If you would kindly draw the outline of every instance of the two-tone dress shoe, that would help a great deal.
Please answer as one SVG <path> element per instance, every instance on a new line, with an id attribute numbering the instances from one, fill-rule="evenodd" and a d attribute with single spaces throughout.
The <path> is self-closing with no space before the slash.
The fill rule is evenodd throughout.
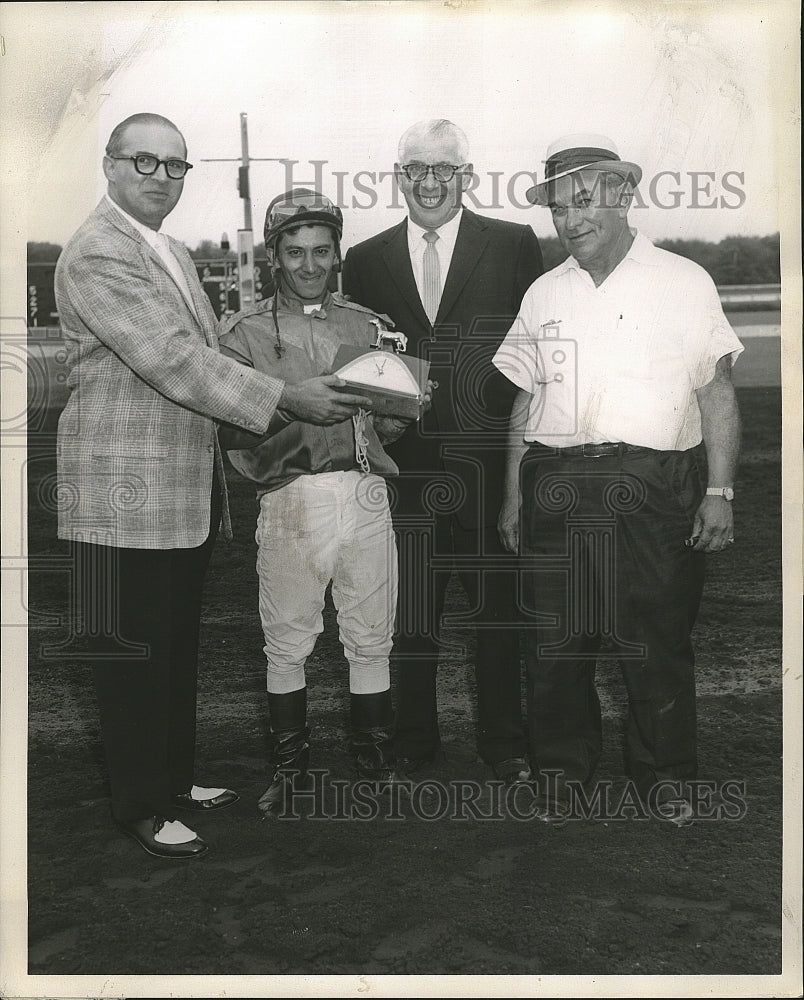
<path id="1" fill-rule="evenodd" d="M 174 795 L 172 799 L 173 805 L 177 808 L 193 811 L 200 812 L 223 808 L 235 803 L 239 800 L 239 795 L 232 790 L 215 788 L 209 789 L 194 785 L 191 791 Z"/>
<path id="2" fill-rule="evenodd" d="M 116 821 L 118 828 L 142 847 L 145 851 L 154 856 L 172 860 L 185 860 L 197 857 L 207 852 L 209 846 L 192 831 L 177 821 L 166 821 L 163 817 L 154 816 L 134 821 Z"/>

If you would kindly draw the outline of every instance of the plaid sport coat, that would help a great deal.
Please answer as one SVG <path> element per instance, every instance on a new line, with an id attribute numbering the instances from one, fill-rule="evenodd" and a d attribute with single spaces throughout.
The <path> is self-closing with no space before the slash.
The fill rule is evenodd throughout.
<path id="1" fill-rule="evenodd" d="M 225 421 L 261 434 L 267 429 L 284 384 L 219 354 L 216 332 L 217 321 L 187 250 L 176 240 L 168 241 L 189 283 L 194 312 L 155 250 L 104 198 L 60 254 L 55 276 L 55 296 L 67 352 L 69 399 L 59 419 L 57 439 L 58 499 L 58 537 L 119 547 L 164 549 L 199 546 L 208 535 L 213 468 L 217 465 L 224 496 L 223 534 L 231 537 L 222 460 L 215 421 Z"/>

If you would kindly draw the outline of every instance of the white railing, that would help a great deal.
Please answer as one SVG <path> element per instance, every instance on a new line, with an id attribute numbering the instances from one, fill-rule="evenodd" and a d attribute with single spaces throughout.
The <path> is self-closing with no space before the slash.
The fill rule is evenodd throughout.
<path id="1" fill-rule="evenodd" d="M 738 285 L 718 286 L 717 290 L 723 305 L 757 304 L 767 304 L 769 308 L 781 308 L 781 284 L 759 284 L 757 285 Z"/>

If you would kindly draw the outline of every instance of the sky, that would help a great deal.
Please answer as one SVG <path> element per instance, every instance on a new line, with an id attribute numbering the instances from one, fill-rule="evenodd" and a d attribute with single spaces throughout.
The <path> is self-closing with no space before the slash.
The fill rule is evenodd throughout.
<path id="1" fill-rule="evenodd" d="M 283 3 L 2 3 L 0 13 L 4 43 L 4 159 L 16 178 L 3 174 L 18 237 L 64 244 L 106 189 L 100 163 L 112 127 L 132 112 L 152 110 L 172 119 L 186 136 L 192 169 L 179 204 L 163 229 L 193 247 L 204 238 L 217 242 L 226 231 L 233 243 L 245 215 L 236 187 L 237 163 L 205 161 L 240 157 L 240 114 L 246 112 L 250 157 L 296 159 L 296 165 L 254 161 L 250 173 L 256 243 L 270 199 L 293 184 L 313 181 L 345 209 L 345 248 L 403 218 L 402 202 L 390 176 L 400 134 L 414 121 L 435 116 L 452 119 L 466 131 L 478 181 L 468 206 L 484 214 L 532 225 L 538 235 L 553 235 L 548 211 L 527 206 L 524 195 L 532 171 L 541 179 L 546 147 L 562 134 L 591 131 L 612 137 L 624 158 L 641 164 L 644 175 L 632 222 L 652 239 L 762 235 L 779 230 L 785 153 L 796 111 L 790 86 L 798 59 L 797 9 L 785 0 L 758 3 L 556 2 L 369 2 L 338 0 Z"/>

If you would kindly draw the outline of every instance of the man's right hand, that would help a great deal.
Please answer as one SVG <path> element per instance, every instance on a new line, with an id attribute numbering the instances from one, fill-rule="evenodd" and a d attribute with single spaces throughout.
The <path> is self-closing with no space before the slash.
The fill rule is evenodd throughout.
<path id="1" fill-rule="evenodd" d="M 500 541 L 504 549 L 509 553 L 517 554 L 519 550 L 519 524 L 520 506 L 519 497 L 515 500 L 505 497 L 499 514 L 497 528 Z"/>
<path id="2" fill-rule="evenodd" d="M 321 425 L 332 425 L 348 419 L 357 413 L 360 408 L 370 409 L 372 404 L 369 398 L 340 391 L 338 387 L 345 386 L 345 381 L 336 375 L 326 375 L 308 379 L 298 384 L 285 384 L 277 409 L 300 421 Z"/>

